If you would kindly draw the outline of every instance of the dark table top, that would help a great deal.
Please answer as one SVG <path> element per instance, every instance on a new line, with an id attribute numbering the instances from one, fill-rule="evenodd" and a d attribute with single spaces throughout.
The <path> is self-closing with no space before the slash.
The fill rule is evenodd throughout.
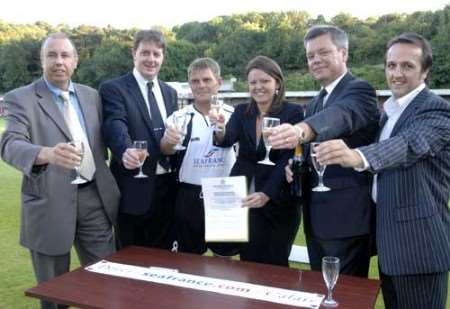
<path id="1" fill-rule="evenodd" d="M 25 291 L 27 296 L 43 299 L 82 308 L 150 308 L 217 309 L 296 308 L 292 306 L 234 296 L 227 295 L 119 277 L 105 275 L 87 271 L 81 267 L 73 271 L 47 281 Z M 326 294 L 326 290 L 321 273 L 312 271 L 302 271 L 297 269 L 231 260 L 217 257 L 211 257 L 180 253 L 174 253 L 162 250 L 139 247 L 127 247 L 106 258 L 107 261 L 146 267 L 153 266 L 179 269 L 179 272 L 202 276 L 238 281 L 305 292 Z M 333 296 L 339 303 L 339 309 L 350 308 L 359 309 L 374 308 L 380 285 L 379 281 L 341 275 L 336 286 Z"/>

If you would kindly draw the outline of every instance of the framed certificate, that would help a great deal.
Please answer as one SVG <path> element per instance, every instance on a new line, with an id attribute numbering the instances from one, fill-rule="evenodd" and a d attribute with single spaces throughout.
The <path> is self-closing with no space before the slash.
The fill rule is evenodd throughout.
<path id="1" fill-rule="evenodd" d="M 249 237 L 248 216 L 248 207 L 242 207 L 242 199 L 247 196 L 247 186 L 245 176 L 237 176 L 233 177 L 228 177 L 206 178 L 202 178 L 202 189 L 204 201 L 205 217 L 205 241 L 210 242 L 248 242 Z"/>

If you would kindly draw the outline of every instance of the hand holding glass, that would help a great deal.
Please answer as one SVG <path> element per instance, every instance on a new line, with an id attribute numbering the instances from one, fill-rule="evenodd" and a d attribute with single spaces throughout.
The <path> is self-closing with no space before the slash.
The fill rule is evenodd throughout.
<path id="1" fill-rule="evenodd" d="M 139 173 L 134 176 L 136 178 L 145 178 L 149 177 L 142 172 L 142 167 L 148 154 L 147 147 L 147 141 L 134 141 L 133 144 L 132 148 L 134 149 L 138 156 L 139 164 Z"/>
<path id="2" fill-rule="evenodd" d="M 224 100 L 220 99 L 218 95 L 212 95 L 211 98 L 211 109 L 216 113 L 214 114 L 219 115 L 223 105 L 223 101 Z M 212 123 L 213 131 L 217 132 L 221 132 L 223 131 L 222 129 L 218 127 L 216 123 L 214 123 L 213 125 Z"/>
<path id="3" fill-rule="evenodd" d="M 182 145 L 182 143 L 187 133 L 187 127 L 189 120 L 190 115 L 186 113 L 175 113 L 173 118 L 176 129 L 182 134 L 182 138 L 180 142 L 175 145 L 173 149 L 178 150 L 182 150 L 186 149 L 186 147 Z"/>
<path id="4" fill-rule="evenodd" d="M 317 186 L 312 189 L 312 191 L 319 192 L 323 192 L 330 191 L 330 188 L 325 186 L 323 182 L 323 177 L 326 167 L 326 165 L 322 165 L 317 161 L 317 157 L 315 151 L 315 147 L 319 145 L 321 143 L 313 142 L 310 145 L 310 149 L 311 159 L 315 170 L 318 175 L 319 179 L 319 182 Z"/>
<path id="5" fill-rule="evenodd" d="M 78 141 L 73 141 L 69 142 L 69 145 L 73 146 L 81 157 L 80 164 L 79 164 L 76 166 L 74 168 L 76 172 L 76 178 L 73 180 L 72 180 L 71 184 L 82 184 L 88 182 L 80 176 L 80 169 L 81 163 L 83 159 L 84 153 L 84 143 L 81 141 L 76 140 Z"/>
<path id="6" fill-rule="evenodd" d="M 326 307 L 337 307 L 338 303 L 334 300 L 332 296 L 332 292 L 335 286 L 339 276 L 340 264 L 339 258 L 335 257 L 327 256 L 322 258 L 322 274 L 328 291 L 326 299 L 321 303 Z"/>
<path id="7" fill-rule="evenodd" d="M 270 133 L 269 132 L 271 128 L 275 127 L 280 125 L 280 119 L 278 118 L 269 117 L 265 117 L 263 118 L 262 127 L 262 135 L 266 150 L 266 155 L 264 159 L 265 160 L 258 161 L 259 164 L 271 165 L 275 165 L 276 164 L 269 160 L 269 154 L 272 147 L 272 146 L 269 140 Z"/>

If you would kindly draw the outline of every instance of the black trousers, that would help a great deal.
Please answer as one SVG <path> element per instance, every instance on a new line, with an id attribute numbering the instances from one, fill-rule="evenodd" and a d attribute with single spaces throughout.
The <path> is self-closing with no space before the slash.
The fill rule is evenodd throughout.
<path id="1" fill-rule="evenodd" d="M 381 286 L 386 309 L 422 309 L 426 308 L 435 309 L 447 309 L 446 304 L 448 289 L 448 272 L 441 273 L 423 274 L 412 275 L 390 276 L 383 273 L 380 268 L 380 278 L 382 282 Z"/>
<path id="2" fill-rule="evenodd" d="M 215 254 L 221 256 L 231 256 L 237 254 L 238 249 L 238 245 L 233 243 L 211 242 L 205 243 L 205 220 L 203 199 L 201 197 L 201 186 L 184 183 L 180 183 L 175 205 L 175 216 L 176 238 L 178 242 L 178 251 L 199 254 L 205 253 L 208 248 Z"/>
<path id="3" fill-rule="evenodd" d="M 363 277 L 367 277 L 370 263 L 370 239 L 368 235 L 338 239 L 327 240 L 319 239 L 307 234 L 306 239 L 307 246 L 311 269 L 317 271 L 321 271 L 322 258 L 325 256 L 334 256 L 340 258 L 340 273 L 348 275 Z"/>
<path id="4" fill-rule="evenodd" d="M 171 250 L 175 239 L 174 226 L 174 208 L 177 186 L 176 180 L 173 173 L 169 173 L 156 176 L 155 186 L 151 209 L 146 214 L 140 215 L 134 215 L 123 213 L 119 213 L 118 220 L 118 233 L 119 245 L 121 248 L 131 245 L 159 248 Z"/>
<path id="5" fill-rule="evenodd" d="M 285 206 L 276 205 L 269 202 L 269 204 L 261 208 L 254 208 L 250 209 L 250 218 L 249 222 L 250 234 L 250 241 L 241 248 L 240 255 L 241 260 L 284 266 L 289 266 L 288 259 L 300 223 L 301 213 L 299 205 Z"/>

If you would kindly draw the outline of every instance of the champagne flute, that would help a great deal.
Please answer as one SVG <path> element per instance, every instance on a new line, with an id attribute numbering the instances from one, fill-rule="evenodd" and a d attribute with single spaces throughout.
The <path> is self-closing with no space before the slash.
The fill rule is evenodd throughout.
<path id="1" fill-rule="evenodd" d="M 319 192 L 323 192 L 330 191 L 330 188 L 325 186 L 323 182 L 323 177 L 326 167 L 326 165 L 322 165 L 317 161 L 317 157 L 315 151 L 315 147 L 319 145 L 321 143 L 313 142 L 311 143 L 310 144 L 310 153 L 312 162 L 315 170 L 318 175 L 319 179 L 318 185 L 312 189 L 312 191 Z"/>
<path id="2" fill-rule="evenodd" d="M 176 127 L 178 131 L 180 131 L 183 137 L 181 141 L 175 145 L 173 149 L 178 150 L 182 150 L 186 149 L 186 147 L 182 145 L 182 143 L 187 133 L 187 126 L 189 121 L 189 117 L 190 115 L 186 113 L 175 113 L 173 118 L 174 120 L 175 127 Z"/>
<path id="3" fill-rule="evenodd" d="M 277 126 L 280 125 L 280 119 L 278 118 L 269 117 L 265 117 L 263 118 L 262 127 L 262 135 L 266 150 L 266 154 L 264 159 L 260 161 L 258 161 L 259 164 L 272 165 L 276 165 L 269 158 L 269 154 L 272 147 L 272 146 L 269 140 L 269 129 Z"/>
<path id="4" fill-rule="evenodd" d="M 216 94 L 212 95 L 211 96 L 211 108 L 216 114 L 217 115 L 219 114 L 222 108 L 223 104 L 223 100 Z M 213 131 L 217 132 L 221 132 L 223 131 L 222 129 L 218 127 L 216 123 L 215 123 L 213 124 L 212 125 Z"/>
<path id="5" fill-rule="evenodd" d="M 80 176 L 80 169 L 81 163 L 83 159 L 84 153 L 84 144 L 82 141 L 76 140 L 75 141 L 71 141 L 70 140 L 69 145 L 73 146 L 81 157 L 80 164 L 79 164 L 76 166 L 74 168 L 76 172 L 76 178 L 71 181 L 71 184 L 82 184 L 88 182 Z"/>
<path id="6" fill-rule="evenodd" d="M 326 256 L 322 258 L 322 274 L 328 291 L 326 299 L 321 303 L 326 307 L 338 307 L 338 302 L 335 301 L 332 296 L 332 293 L 337 281 L 339 276 L 340 264 L 339 258 L 330 256 Z"/>
<path id="7" fill-rule="evenodd" d="M 134 141 L 133 144 L 132 148 L 134 149 L 138 156 L 139 164 L 139 173 L 134 176 L 134 178 L 147 178 L 148 176 L 142 172 L 142 168 L 146 158 L 148 154 L 147 149 L 147 141 L 141 141 L 137 140 L 139 141 Z"/>

